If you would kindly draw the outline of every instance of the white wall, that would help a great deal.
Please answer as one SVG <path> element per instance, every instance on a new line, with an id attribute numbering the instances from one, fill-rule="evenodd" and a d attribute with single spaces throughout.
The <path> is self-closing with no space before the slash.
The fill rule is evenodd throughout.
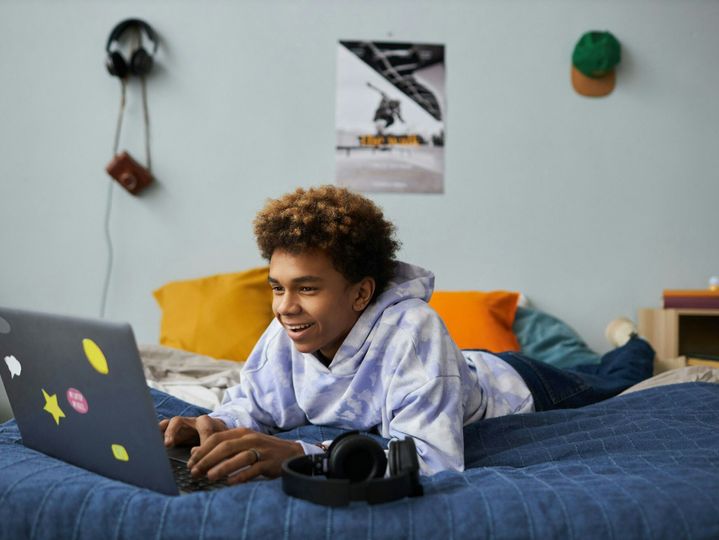
<path id="1" fill-rule="evenodd" d="M 138 199 L 116 188 L 110 221 L 116 256 L 106 310 L 109 318 L 131 321 L 141 342 L 157 342 L 160 313 L 150 292 L 167 281 L 261 265 L 251 232 L 251 219 L 267 198 L 301 186 L 334 182 L 334 107 L 336 42 L 340 39 L 414 40 L 446 43 L 448 104 L 445 195 L 372 194 L 397 225 L 404 244 L 401 257 L 434 270 L 438 288 L 519 289 L 537 306 L 565 319 L 598 351 L 609 348 L 601 335 L 607 322 L 619 314 L 634 316 L 638 307 L 659 305 L 663 287 L 704 287 L 709 276 L 719 273 L 719 181 L 719 69 L 719 1 L 665 1 L 328 1 L 98 1 L 2 0 L 0 12 L 0 304 L 93 316 L 98 314 L 106 260 L 103 225 L 108 179 L 103 169 L 110 158 L 120 85 L 103 68 L 105 40 L 114 23 L 130 15 L 147 19 L 162 37 L 156 70 L 148 83 L 152 128 L 153 166 L 159 185 Z M 624 45 L 617 89 L 609 98 L 592 100 L 575 95 L 569 82 L 570 56 L 578 36 L 589 29 L 610 29 Z M 142 158 L 141 110 L 137 86 L 131 88 L 122 146 Z"/>

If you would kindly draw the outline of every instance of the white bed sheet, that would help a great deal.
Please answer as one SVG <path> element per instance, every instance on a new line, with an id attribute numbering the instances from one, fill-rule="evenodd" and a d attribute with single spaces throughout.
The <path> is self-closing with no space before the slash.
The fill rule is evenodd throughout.
<path id="1" fill-rule="evenodd" d="M 158 345 L 145 344 L 138 347 L 143 364 L 145 376 L 150 387 L 161 390 L 190 403 L 210 409 L 218 406 L 226 389 L 239 383 L 243 362 L 223 360 Z"/>

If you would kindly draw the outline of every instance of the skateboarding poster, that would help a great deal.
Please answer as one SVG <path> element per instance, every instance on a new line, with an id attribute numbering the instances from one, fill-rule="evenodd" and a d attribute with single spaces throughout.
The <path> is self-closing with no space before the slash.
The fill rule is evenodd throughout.
<path id="1" fill-rule="evenodd" d="M 445 93 L 445 74 L 444 45 L 394 42 L 339 41 L 337 57 L 336 129 L 336 184 L 364 192 L 391 192 L 444 193 Z"/>

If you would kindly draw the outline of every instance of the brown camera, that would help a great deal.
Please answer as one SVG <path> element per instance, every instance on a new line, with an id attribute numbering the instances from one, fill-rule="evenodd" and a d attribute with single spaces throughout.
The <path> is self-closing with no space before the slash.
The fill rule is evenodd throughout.
<path id="1" fill-rule="evenodd" d="M 116 155 L 106 167 L 106 171 L 111 176 L 127 190 L 135 196 L 152 182 L 152 176 L 149 170 L 136 161 L 125 151 Z"/>

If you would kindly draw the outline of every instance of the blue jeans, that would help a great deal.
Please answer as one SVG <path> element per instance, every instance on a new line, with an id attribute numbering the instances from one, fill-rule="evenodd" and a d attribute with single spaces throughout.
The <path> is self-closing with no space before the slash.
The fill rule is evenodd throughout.
<path id="1" fill-rule="evenodd" d="M 560 369 L 513 352 L 494 353 L 513 367 L 522 377 L 532 393 L 536 411 L 565 408 L 577 408 L 609 398 L 618 394 L 629 387 L 651 376 L 653 368 L 654 351 L 648 343 L 634 335 L 626 344 L 605 354 L 599 364 L 583 365 L 570 369 Z"/>

